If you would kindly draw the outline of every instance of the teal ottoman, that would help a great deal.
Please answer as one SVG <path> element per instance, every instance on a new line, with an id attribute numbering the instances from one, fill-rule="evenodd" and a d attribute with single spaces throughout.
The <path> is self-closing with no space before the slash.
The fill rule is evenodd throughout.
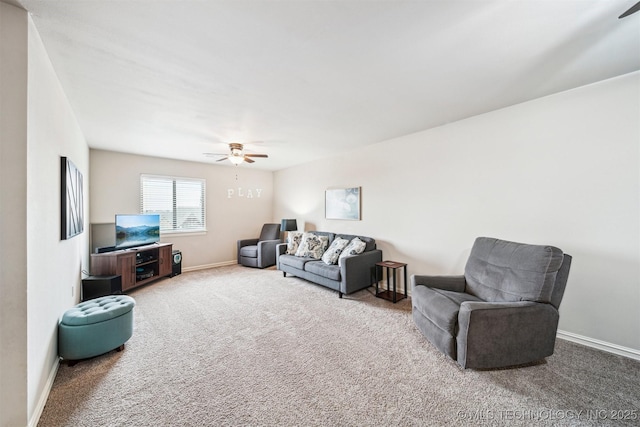
<path id="1" fill-rule="evenodd" d="M 78 360 L 89 358 L 106 353 L 114 349 L 122 350 L 126 341 L 133 335 L 133 309 L 135 305 L 135 299 L 125 295 L 112 295 L 85 301 L 66 311 L 59 322 L 58 335 L 58 350 L 59 356 L 73 364 Z"/>

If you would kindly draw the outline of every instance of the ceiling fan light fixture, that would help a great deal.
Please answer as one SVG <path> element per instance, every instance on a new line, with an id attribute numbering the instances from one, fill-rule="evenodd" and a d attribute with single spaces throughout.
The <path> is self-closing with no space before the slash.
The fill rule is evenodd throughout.
<path id="1" fill-rule="evenodd" d="M 237 154 L 233 154 L 228 157 L 228 158 L 230 162 L 236 165 L 237 165 L 241 164 L 244 160 L 244 156 L 243 158 L 242 154 L 238 155 Z"/>
<path id="2" fill-rule="evenodd" d="M 239 165 L 240 164 L 244 161 L 244 157 L 242 145 L 238 144 L 230 144 L 230 149 L 231 153 L 228 157 L 231 163 L 235 165 Z"/>
<path id="3" fill-rule="evenodd" d="M 215 161 L 220 162 L 225 160 L 229 160 L 233 164 L 237 166 L 244 162 L 249 163 L 253 163 L 256 161 L 252 158 L 268 158 L 268 154 L 250 154 L 244 155 L 244 149 L 243 144 L 237 143 L 230 143 L 229 146 L 230 151 L 229 154 L 209 153 L 203 153 L 204 155 L 209 156 L 225 156 Z"/>

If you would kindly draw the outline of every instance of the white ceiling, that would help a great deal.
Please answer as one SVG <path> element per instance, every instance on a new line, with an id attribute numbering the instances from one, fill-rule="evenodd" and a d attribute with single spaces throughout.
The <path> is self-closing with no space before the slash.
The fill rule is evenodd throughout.
<path id="1" fill-rule="evenodd" d="M 94 148 L 213 163 L 202 152 L 226 152 L 228 142 L 264 141 L 247 147 L 270 156 L 243 167 L 276 170 L 350 150 L 630 72 L 640 69 L 640 13 L 618 20 L 637 0 L 473 0 L 375 1 L 357 0 L 201 1 L 14 0 L 30 12 L 90 147 Z"/>

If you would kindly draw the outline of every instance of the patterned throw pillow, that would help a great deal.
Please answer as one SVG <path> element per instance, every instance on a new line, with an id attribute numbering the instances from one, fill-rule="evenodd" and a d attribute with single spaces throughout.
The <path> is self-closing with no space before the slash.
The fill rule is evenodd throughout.
<path id="1" fill-rule="evenodd" d="M 354 237 L 346 248 L 342 252 L 339 257 L 338 261 L 338 265 L 341 266 L 343 258 L 347 256 L 361 254 L 364 250 L 367 244 L 361 240 L 357 237 Z"/>
<path id="2" fill-rule="evenodd" d="M 328 236 L 319 236 L 312 233 L 304 233 L 303 237 L 297 250 L 294 256 L 303 257 L 310 257 L 316 259 L 320 259 L 327 248 L 328 244 Z"/>
<path id="3" fill-rule="evenodd" d="M 288 232 L 287 244 L 287 248 L 286 253 L 290 255 L 295 255 L 298 248 L 302 239 L 303 232 L 296 231 Z"/>
<path id="4" fill-rule="evenodd" d="M 340 255 L 345 247 L 349 244 L 349 240 L 340 238 L 336 238 L 322 256 L 322 261 L 329 265 L 336 264 Z"/>

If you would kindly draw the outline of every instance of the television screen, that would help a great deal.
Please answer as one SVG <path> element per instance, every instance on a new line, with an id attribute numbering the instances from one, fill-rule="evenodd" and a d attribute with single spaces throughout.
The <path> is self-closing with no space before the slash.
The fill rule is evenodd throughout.
<path id="1" fill-rule="evenodd" d="M 152 214 L 117 214 L 115 218 L 115 225 L 116 239 L 115 243 L 116 249 L 121 249 L 152 244 L 160 241 L 160 215 Z"/>

